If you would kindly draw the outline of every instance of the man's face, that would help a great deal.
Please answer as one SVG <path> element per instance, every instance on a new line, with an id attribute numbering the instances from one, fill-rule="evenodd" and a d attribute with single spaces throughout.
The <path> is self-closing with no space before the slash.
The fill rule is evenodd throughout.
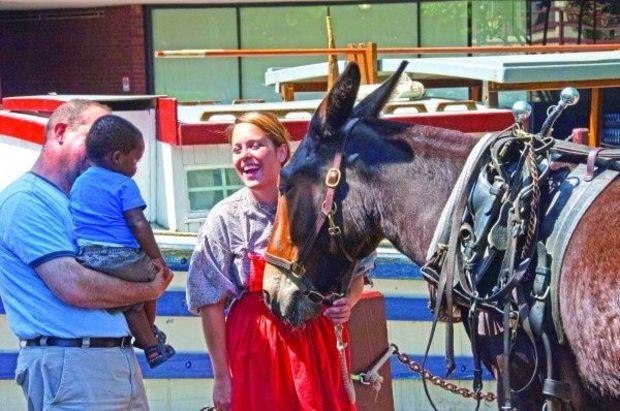
<path id="1" fill-rule="evenodd" d="M 67 156 L 67 171 L 77 177 L 89 167 L 90 163 L 87 157 L 86 152 L 85 139 L 93 123 L 100 117 L 109 113 L 108 111 L 97 106 L 93 106 L 84 113 L 81 124 L 77 124 L 69 127 L 65 130 L 63 142 L 65 152 Z"/>

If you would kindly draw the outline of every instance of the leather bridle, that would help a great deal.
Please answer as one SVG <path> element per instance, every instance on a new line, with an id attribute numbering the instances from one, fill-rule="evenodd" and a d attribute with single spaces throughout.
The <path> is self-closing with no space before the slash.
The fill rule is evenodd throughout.
<path id="1" fill-rule="evenodd" d="M 327 296 L 318 291 L 312 282 L 306 275 L 305 262 L 317 240 L 323 226 L 327 223 L 327 230 L 331 241 L 334 241 L 342 254 L 349 263 L 348 274 L 352 273 L 357 264 L 357 260 L 346 250 L 342 236 L 342 228 L 336 223 L 335 218 L 337 210 L 337 204 L 335 200 L 336 192 L 342 181 L 342 160 L 346 143 L 353 129 L 358 122 L 360 118 L 351 118 L 342 129 L 343 138 L 334 156 L 331 168 L 327 171 L 325 179 L 326 190 L 319 214 L 315 223 L 313 233 L 306 239 L 295 260 L 291 260 L 266 252 L 265 257 L 266 262 L 283 270 L 288 278 L 298 286 L 304 296 L 316 304 L 331 305 L 335 299 L 343 297 L 346 290 L 342 281 L 339 292 L 332 293 Z"/>

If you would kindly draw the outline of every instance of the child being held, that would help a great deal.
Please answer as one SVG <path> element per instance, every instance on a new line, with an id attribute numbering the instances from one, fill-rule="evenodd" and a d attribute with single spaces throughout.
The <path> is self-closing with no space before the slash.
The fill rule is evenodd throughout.
<path id="1" fill-rule="evenodd" d="M 77 259 L 82 265 L 128 281 L 139 282 L 152 282 L 158 269 L 162 269 L 166 266 L 156 242 L 151 228 L 143 212 L 146 205 L 132 176 L 137 172 L 137 164 L 144 152 L 144 143 L 141 132 L 127 120 L 114 115 L 105 115 L 94 122 L 86 139 L 86 151 L 92 166 L 75 180 L 70 195 L 70 204 L 79 252 Z M 130 307 L 122 307 L 137 347 L 144 349 L 147 362 L 151 368 L 158 366 L 175 354 L 175 350 L 165 343 L 167 337 L 154 324 L 156 312 L 156 300 Z"/>

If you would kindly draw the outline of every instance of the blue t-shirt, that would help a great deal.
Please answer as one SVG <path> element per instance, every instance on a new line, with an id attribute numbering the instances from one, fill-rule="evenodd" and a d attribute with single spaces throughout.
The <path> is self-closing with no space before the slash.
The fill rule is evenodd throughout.
<path id="1" fill-rule="evenodd" d="M 74 234 L 76 239 L 107 244 L 112 244 L 135 248 L 140 248 L 125 219 L 124 212 L 137 208 L 144 209 L 146 205 L 134 180 L 120 173 L 100 167 L 91 167 L 74 181 L 70 196 L 70 208 L 74 224 Z"/>
<path id="2" fill-rule="evenodd" d="M 27 173 L 0 193 L 0 293 L 10 328 L 21 340 L 43 336 L 54 336 L 64 338 L 103 337 L 117 337 L 129 335 L 129 330 L 123 313 L 112 314 L 105 310 L 86 309 L 68 305 L 56 297 L 35 271 L 36 267 L 55 258 L 75 255 L 76 249 L 71 237 L 72 221 L 69 209 L 69 199 L 59 188 L 46 180 L 32 173 Z"/>

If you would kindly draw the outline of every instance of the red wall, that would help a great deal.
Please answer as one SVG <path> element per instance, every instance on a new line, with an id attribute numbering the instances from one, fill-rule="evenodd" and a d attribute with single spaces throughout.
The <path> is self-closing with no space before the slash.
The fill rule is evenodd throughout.
<path id="1" fill-rule="evenodd" d="M 128 6 L 85 9 L 45 10 L 22 12 L 5 12 L 0 14 L 0 97 L 17 95 L 46 94 L 53 91 L 59 94 L 147 94 L 143 6 Z M 123 92 L 122 82 L 123 77 L 129 77 L 130 92 Z"/>

